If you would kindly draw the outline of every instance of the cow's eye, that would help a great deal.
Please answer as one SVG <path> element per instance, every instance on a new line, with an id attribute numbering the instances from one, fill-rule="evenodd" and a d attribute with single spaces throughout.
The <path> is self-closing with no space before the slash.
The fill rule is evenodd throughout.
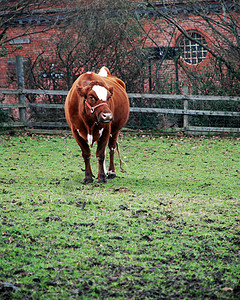
<path id="1" fill-rule="evenodd" d="M 90 99 L 88 100 L 95 101 L 95 98 L 94 97 L 90 95 L 89 98 Z"/>

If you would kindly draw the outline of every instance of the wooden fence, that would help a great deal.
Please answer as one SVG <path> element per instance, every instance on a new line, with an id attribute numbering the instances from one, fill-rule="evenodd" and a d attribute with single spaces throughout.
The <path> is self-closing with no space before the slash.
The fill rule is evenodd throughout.
<path id="1" fill-rule="evenodd" d="M 201 110 L 197 110 L 189 109 L 189 101 L 212 101 L 216 102 L 221 101 L 231 101 L 237 104 L 240 102 L 240 97 L 230 97 L 189 95 L 187 88 L 184 88 L 184 94 L 182 95 L 143 94 L 129 93 L 130 103 L 134 103 L 134 99 L 147 99 L 171 101 L 180 101 L 182 104 L 182 109 L 145 107 L 130 107 L 130 113 L 150 113 L 164 115 L 182 115 L 183 119 L 183 128 L 175 127 L 170 129 L 166 129 L 163 131 L 169 131 L 176 132 L 181 131 L 187 134 L 218 134 L 223 133 L 240 134 L 240 111 L 223 111 Z M 27 108 L 34 108 L 57 109 L 63 109 L 65 104 L 34 103 L 30 103 L 26 102 L 26 95 L 31 94 L 40 95 L 44 95 L 67 96 L 68 91 L 46 90 L 42 90 L 24 89 L 24 82 L 22 57 L 17 57 L 17 69 L 18 89 L 0 89 L 0 94 L 11 95 L 18 95 L 18 103 L 0 103 L 0 109 L 4 109 L 15 108 L 19 109 L 19 122 L 14 122 L 1 124 L 2 127 L 22 127 L 27 129 L 33 127 L 63 128 L 67 126 L 66 122 L 31 122 L 27 121 Z M 189 120 L 189 116 L 207 116 L 211 117 L 215 116 L 220 117 L 233 117 L 237 118 L 237 127 L 233 128 L 225 127 L 213 127 L 191 126 Z"/>

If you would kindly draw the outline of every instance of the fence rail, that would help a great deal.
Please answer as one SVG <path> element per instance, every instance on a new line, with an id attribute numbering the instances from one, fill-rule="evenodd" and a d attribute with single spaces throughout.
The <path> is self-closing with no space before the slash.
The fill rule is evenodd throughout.
<path id="1" fill-rule="evenodd" d="M 188 101 L 231 101 L 240 102 L 240 97 L 232 97 L 228 96 L 224 97 L 210 96 L 186 95 L 175 95 L 153 94 L 147 94 L 129 93 L 128 96 L 130 100 L 137 99 L 154 99 L 171 100 L 182 101 L 184 104 L 182 109 L 151 108 L 147 107 L 130 107 L 130 113 L 145 113 L 168 114 L 173 114 L 182 115 L 184 119 L 184 128 L 173 128 L 172 130 L 178 131 L 179 130 L 187 133 L 192 132 L 204 133 L 209 132 L 214 132 L 219 133 L 223 132 L 228 133 L 240 133 L 240 128 L 209 127 L 194 126 L 190 126 L 188 116 L 206 116 L 239 117 L 240 121 L 240 112 L 224 111 L 196 110 L 188 109 Z M 0 94 L 13 95 L 25 95 L 31 94 L 40 95 L 66 96 L 69 91 L 44 90 L 26 89 L 0 89 Z M 20 103 L 0 103 L 0 109 L 18 108 L 19 109 L 35 108 L 56 109 L 64 109 L 64 104 L 34 103 L 29 103 L 25 101 Z M 8 123 L 4 123 L 2 127 L 39 127 L 43 126 L 52 128 L 63 127 L 67 126 L 66 122 L 28 122 L 26 119 L 26 113 L 24 113 L 25 119 L 20 120 L 20 122 Z"/>
<path id="2" fill-rule="evenodd" d="M 240 113 L 239 108 L 234 111 L 221 111 L 217 110 L 189 109 L 189 103 L 193 101 L 198 104 L 201 101 L 209 101 L 217 103 L 220 101 L 224 101 L 238 104 L 240 101 L 240 97 L 224 96 L 215 96 L 193 95 L 188 95 L 188 90 L 185 86 L 183 95 L 155 94 L 151 94 L 129 93 L 128 96 L 130 100 L 131 107 L 130 108 L 130 113 L 148 113 L 162 115 L 181 115 L 183 120 L 183 127 L 180 128 L 176 126 L 168 130 L 173 132 L 180 131 L 191 134 L 198 133 L 196 134 L 217 133 L 229 133 L 240 134 Z M 29 89 L 24 89 L 24 77 L 22 56 L 16 57 L 17 63 L 17 69 L 18 89 L 0 89 L 0 94 L 9 95 L 16 95 L 18 98 L 18 103 L 0 103 L 0 109 L 9 109 L 14 108 L 19 110 L 19 114 L 20 122 L 1 123 L 1 127 L 26 127 L 24 128 L 37 127 L 62 128 L 67 126 L 65 119 L 61 122 L 33 122 L 27 120 L 27 109 L 31 108 L 54 109 L 64 109 L 64 104 L 36 103 L 32 103 L 26 102 L 26 95 L 36 95 L 67 96 L 68 91 L 51 90 Z M 225 127 L 217 127 L 195 126 L 190 126 L 190 116 L 226 117 L 237 118 L 237 127 L 233 128 Z M 161 100 L 168 101 L 177 101 L 182 107 L 182 109 L 170 108 L 140 107 L 135 107 L 134 103 L 134 99 L 153 99 L 157 101 Z"/>

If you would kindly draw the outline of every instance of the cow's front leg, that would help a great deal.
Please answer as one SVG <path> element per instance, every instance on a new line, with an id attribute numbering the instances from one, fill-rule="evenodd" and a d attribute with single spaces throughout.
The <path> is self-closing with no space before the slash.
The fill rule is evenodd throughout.
<path id="1" fill-rule="evenodd" d="M 107 181 L 107 174 L 106 167 L 105 163 L 106 149 L 107 142 L 109 138 L 109 130 L 105 129 L 104 130 L 102 134 L 102 135 L 98 141 L 98 143 L 96 155 L 98 159 L 98 164 L 99 168 L 98 173 L 98 181 L 102 183 L 106 183 Z"/>
<path id="2" fill-rule="evenodd" d="M 77 131 L 73 131 L 73 135 L 75 139 L 80 147 L 82 151 L 82 156 L 84 160 L 85 164 L 85 177 L 83 183 L 85 184 L 93 182 L 93 176 L 90 163 L 90 158 L 91 154 L 89 146 L 85 140 L 81 137 Z"/>
<path id="3" fill-rule="evenodd" d="M 111 179 L 115 178 L 116 176 L 114 161 L 114 154 L 116 149 L 116 145 L 119 132 L 119 131 L 117 132 L 111 136 L 110 136 L 108 145 L 109 149 L 110 156 L 110 160 L 108 174 L 108 178 Z"/>

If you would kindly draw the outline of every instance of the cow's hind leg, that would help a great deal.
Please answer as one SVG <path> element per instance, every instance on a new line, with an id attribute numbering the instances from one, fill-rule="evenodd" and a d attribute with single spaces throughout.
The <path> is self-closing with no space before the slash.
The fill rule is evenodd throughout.
<path id="1" fill-rule="evenodd" d="M 112 179 L 116 177 L 115 167 L 114 162 L 114 155 L 116 148 L 117 140 L 119 132 L 119 131 L 110 136 L 108 145 L 109 149 L 110 156 L 110 160 L 108 174 L 107 178 Z"/>
<path id="2" fill-rule="evenodd" d="M 84 160 L 85 164 L 85 177 L 83 183 L 85 184 L 93 182 L 93 176 L 90 163 L 90 158 L 91 154 L 90 149 L 86 141 L 80 136 L 78 132 L 74 130 L 73 133 L 73 135 L 75 139 L 80 147 L 82 151 L 82 156 Z"/>

